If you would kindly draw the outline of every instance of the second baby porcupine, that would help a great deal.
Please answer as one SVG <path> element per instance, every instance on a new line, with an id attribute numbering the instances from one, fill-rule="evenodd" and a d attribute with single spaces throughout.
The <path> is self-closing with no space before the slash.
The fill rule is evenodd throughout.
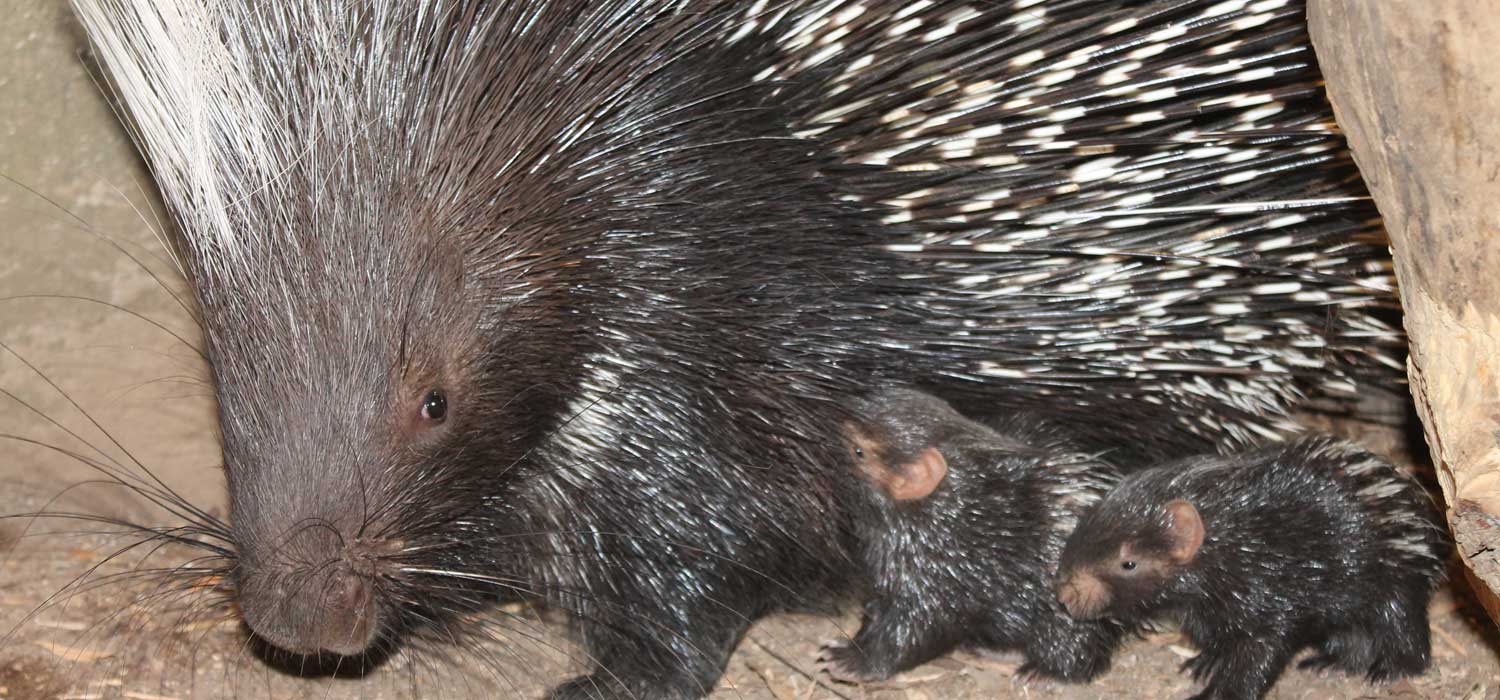
<path id="1" fill-rule="evenodd" d="M 1023 650 L 1027 670 L 1067 680 L 1088 680 L 1107 668 L 1124 628 L 1112 620 L 1079 620 L 1067 616 L 1050 587 L 1062 548 L 1078 517 L 1100 499 L 1119 474 L 1113 466 L 1081 450 L 1070 435 L 1020 412 L 983 426 L 965 418 L 944 401 L 911 389 L 887 388 L 857 403 L 855 420 L 850 425 L 861 475 L 869 484 L 865 508 L 856 509 L 857 551 L 873 591 L 864 608 L 862 627 L 852 639 L 831 644 L 823 654 L 835 676 L 853 680 L 880 680 L 961 646 Z"/>
<path id="2" fill-rule="evenodd" d="M 1335 667 L 1379 681 L 1420 673 L 1428 667 L 1430 651 L 1427 606 L 1444 570 L 1452 546 L 1429 497 L 1415 481 L 1383 459 L 1350 442 L 1325 436 L 1311 436 L 1238 454 L 1193 458 L 1129 475 L 1078 523 L 1062 555 L 1057 594 L 1072 615 L 1083 620 L 1111 618 L 1134 624 L 1161 615 L 1176 615 L 1200 652 L 1188 665 L 1195 679 L 1208 681 L 1199 697 L 1208 700 L 1257 700 L 1264 696 L 1297 652 L 1311 645 L 1317 653 L 1303 665 Z"/>
<path id="3" fill-rule="evenodd" d="M 305 653 L 391 649 L 411 634 L 449 640 L 497 593 L 530 592 L 572 612 L 590 664 L 559 697 L 698 697 L 713 687 L 750 620 L 840 582 L 853 548 L 853 469 L 839 445 L 850 399 L 875 380 L 909 380 L 964 406 L 1022 405 L 1144 459 L 1275 433 L 1300 397 L 1347 395 L 1366 370 L 1385 381 L 1399 372 L 1399 336 L 1371 310 L 1390 301 L 1388 264 L 1372 211 L 1330 119 L 1296 2 L 1215 0 L 1162 2 L 797 0 L 789 2 L 578 0 L 263 3 L 247 0 L 74 0 L 180 232 L 176 252 L 194 291 L 217 398 L 232 516 L 230 592 L 249 627 L 276 646 Z"/>

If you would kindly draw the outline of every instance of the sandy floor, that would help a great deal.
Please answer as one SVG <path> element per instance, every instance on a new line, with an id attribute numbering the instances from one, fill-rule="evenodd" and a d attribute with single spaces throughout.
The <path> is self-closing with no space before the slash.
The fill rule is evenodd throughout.
<path id="1" fill-rule="evenodd" d="M 0 236 L 0 341 L 20 354 L 0 353 L 0 415 L 0 516 L 45 508 L 157 525 L 173 521 L 124 489 L 79 484 L 98 475 L 60 449 L 98 460 L 145 465 L 184 497 L 214 512 L 222 512 L 222 479 L 217 467 L 212 403 L 193 349 L 193 323 L 168 292 L 181 285 L 152 234 L 159 205 L 150 195 L 144 170 L 80 59 L 78 32 L 58 0 L 0 0 Z M 302 678 L 271 668 L 247 650 L 239 628 L 208 593 L 179 592 L 142 567 L 180 567 L 193 553 L 172 548 L 125 554 L 92 569 L 129 541 L 89 533 L 100 527 L 83 521 L 0 519 L 0 700 L 56 698 L 448 698 L 533 697 L 568 673 L 570 650 L 558 626 L 522 609 L 495 633 L 499 639 L 470 654 L 444 649 L 405 655 L 357 678 Z M 1014 662 L 962 656 L 940 660 L 878 687 L 835 686 L 816 674 L 816 643 L 853 630 L 855 619 L 785 616 L 760 623 L 742 647 L 715 698 L 1185 698 L 1193 687 L 1175 668 L 1191 651 L 1171 632 L 1139 641 L 1119 656 L 1114 670 L 1095 686 L 1067 686 L 1016 680 Z M 1340 676 L 1289 673 L 1272 698 L 1500 699 L 1500 644 L 1461 591 L 1445 590 L 1433 604 L 1435 669 L 1421 678 L 1378 689 Z M 1403 445 L 1394 434 L 1370 434 L 1371 446 L 1399 453 Z M 84 575 L 106 585 L 69 587 Z M 158 285 L 127 253 L 167 281 Z M 69 295 L 93 300 L 41 298 L 26 295 Z M 102 577 L 135 571 L 134 579 Z"/>

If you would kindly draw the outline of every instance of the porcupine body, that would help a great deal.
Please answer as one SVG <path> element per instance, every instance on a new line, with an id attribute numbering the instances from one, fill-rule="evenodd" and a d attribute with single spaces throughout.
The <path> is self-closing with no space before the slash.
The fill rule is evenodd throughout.
<path id="1" fill-rule="evenodd" d="M 1360 189 L 1330 121 L 1295 3 L 915 3 L 560 0 L 264 4 L 226 0 L 76 0 L 181 232 L 177 253 L 195 290 L 219 402 L 237 555 L 234 596 L 252 630 L 283 649 L 357 654 L 435 628 L 437 639 L 456 631 L 456 619 L 501 594 L 537 595 L 574 612 L 593 667 L 558 696 L 694 697 L 708 692 L 750 620 L 841 579 L 851 544 L 851 466 L 839 446 L 848 398 L 885 379 L 920 384 L 949 399 L 1023 406 L 1077 422 L 1144 454 L 1172 453 L 1276 430 L 1294 401 L 1391 364 L 1380 345 L 1394 335 L 1363 307 L 1379 303 L 1388 272 Z"/>
<path id="2" fill-rule="evenodd" d="M 1131 474 L 1080 520 L 1060 558 L 1057 591 L 1070 613 L 1083 620 L 1107 616 L 1133 623 L 1159 615 L 1176 615 L 1201 652 L 1185 666 L 1207 685 L 1197 697 L 1207 700 L 1257 700 L 1265 695 L 1297 652 L 1309 645 L 1317 650 L 1302 666 L 1337 667 L 1377 682 L 1421 673 L 1430 665 L 1428 606 L 1453 547 L 1428 494 L 1407 474 L 1355 444 L 1324 436 L 1310 436 L 1282 444 L 1230 455 L 1193 458 Z"/>
<path id="3" fill-rule="evenodd" d="M 994 7 L 962 2 L 818 3 L 826 12 L 801 24 L 776 75 L 823 75 L 812 115 L 801 121 L 861 173 L 846 185 L 861 200 L 886 205 L 892 250 L 923 263 L 921 307 L 928 319 L 914 352 L 948 360 L 927 383 L 969 415 L 1024 406 L 1081 425 L 1120 461 L 1251 444 L 1290 427 L 1282 411 L 1312 399 L 1342 400 L 1401 375 L 1402 339 L 1377 310 L 1392 307 L 1394 282 L 1383 232 L 1330 112 L 1307 35 L 1301 1 L 1056 2 L 1019 0 Z"/>
<path id="4" fill-rule="evenodd" d="M 854 428 L 861 473 L 872 478 L 862 507 L 855 508 L 858 558 L 873 590 L 856 636 L 827 646 L 823 655 L 835 677 L 851 680 L 880 680 L 960 647 L 1022 650 L 1027 671 L 1073 681 L 1087 680 L 1106 670 L 1126 628 L 1113 619 L 1075 620 L 1065 612 L 1052 589 L 1058 558 L 1078 518 L 1100 500 L 1119 477 L 1118 470 L 1098 456 L 1081 451 L 1073 437 L 1023 411 L 994 419 L 986 426 L 967 419 L 942 400 L 917 391 L 885 387 L 857 404 Z M 910 483 L 938 481 L 907 498 L 891 497 L 891 490 L 879 488 L 883 472 Z M 936 475 L 923 464 L 930 459 L 939 464 Z"/>

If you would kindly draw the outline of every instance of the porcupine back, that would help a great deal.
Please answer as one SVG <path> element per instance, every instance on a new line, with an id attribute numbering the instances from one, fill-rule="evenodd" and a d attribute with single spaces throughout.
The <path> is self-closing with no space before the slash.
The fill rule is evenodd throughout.
<path id="1" fill-rule="evenodd" d="M 781 93 L 802 135 L 827 141 L 844 161 L 827 172 L 849 199 L 888 206 L 885 248 L 920 262 L 921 271 L 900 282 L 929 318 L 919 331 L 907 323 L 887 342 L 909 347 L 927 368 L 923 383 L 973 411 L 1001 396 L 1074 416 L 1103 433 L 1174 452 L 1224 436 L 1243 443 L 1289 427 L 1285 412 L 1311 398 L 1348 399 L 1361 378 L 1383 383 L 1399 376 L 1400 335 L 1377 312 L 1394 304 L 1392 275 L 1381 229 L 1325 100 L 1298 0 L 1122 2 L 1023 0 L 1004 4 L 825 0 L 747 4 L 740 26 L 719 25 L 734 40 L 773 38 L 782 51 L 763 54 L 762 79 L 786 81 Z M 260 154 L 278 146 L 248 118 L 228 129 L 241 143 L 200 143 L 176 168 L 157 169 L 170 196 L 248 201 L 256 183 L 227 181 L 209 156 L 214 147 Z M 195 245 L 206 264 L 229 271 L 243 246 L 226 211 L 199 206 L 207 232 Z M 256 115 L 260 96 L 232 93 L 209 96 L 235 106 L 204 113 Z M 170 131 L 138 107 L 132 111 L 146 140 Z M 539 157 L 536 144 L 518 146 L 516 163 Z M 386 9 L 375 22 L 423 21 Z M 186 70 L 164 56 L 154 67 L 164 72 Z M 174 59 L 186 63 L 203 60 L 188 47 Z M 311 146 L 298 158 L 336 158 Z M 157 97 L 168 106 L 184 96 L 168 93 Z M 144 91 L 125 77 L 125 93 Z M 682 3 L 685 12 L 715 3 Z"/>
<path id="2" fill-rule="evenodd" d="M 1289 428 L 1285 412 L 1314 398 L 1323 406 L 1345 405 L 1362 381 L 1377 385 L 1399 382 L 1403 341 L 1389 322 L 1395 285 L 1382 228 L 1331 115 L 1298 0 L 1174 0 L 1162 2 L 839 2 L 817 3 L 783 42 L 788 55 L 768 75 L 822 74 L 802 125 L 832 142 L 850 167 L 849 195 L 889 206 L 889 249 L 925 263 L 921 303 L 931 319 L 922 337 L 906 339 L 917 352 L 944 358 L 940 393 L 978 413 L 1002 390 L 1053 413 L 1072 411 L 1091 428 L 1154 450 L 1227 448 Z"/>

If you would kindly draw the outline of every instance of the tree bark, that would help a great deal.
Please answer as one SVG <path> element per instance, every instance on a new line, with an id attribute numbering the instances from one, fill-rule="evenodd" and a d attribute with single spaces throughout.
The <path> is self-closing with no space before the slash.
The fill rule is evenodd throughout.
<path id="1" fill-rule="evenodd" d="M 1410 346 L 1408 374 L 1447 506 L 1446 514 L 1474 589 L 1492 617 L 1500 621 L 1500 436 L 1500 0 L 1308 0 L 1311 33 L 1335 112 L 1391 237 Z"/>

